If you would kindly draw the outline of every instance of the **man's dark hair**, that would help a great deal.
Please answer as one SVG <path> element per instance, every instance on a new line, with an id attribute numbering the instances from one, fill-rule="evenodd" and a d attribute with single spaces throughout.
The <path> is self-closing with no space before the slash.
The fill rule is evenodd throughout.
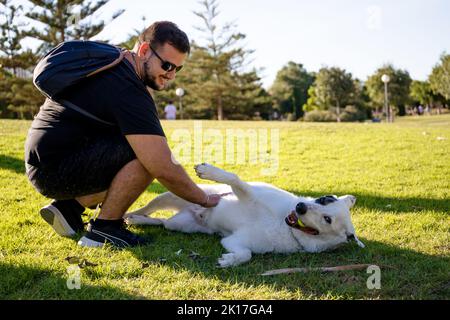
<path id="1" fill-rule="evenodd" d="M 139 43 L 147 42 L 156 49 L 157 48 L 164 45 L 166 43 L 168 43 L 174 47 L 182 53 L 190 53 L 190 45 L 189 40 L 185 32 L 178 28 L 177 24 L 167 21 L 159 21 L 154 23 L 140 34 L 138 39 Z"/>

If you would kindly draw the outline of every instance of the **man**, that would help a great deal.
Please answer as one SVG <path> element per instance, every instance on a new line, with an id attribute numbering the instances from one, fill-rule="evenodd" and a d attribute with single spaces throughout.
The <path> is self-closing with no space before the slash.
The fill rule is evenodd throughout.
<path id="1" fill-rule="evenodd" d="M 165 115 L 165 119 L 168 120 L 175 120 L 176 118 L 176 108 L 174 104 L 173 105 L 173 101 L 169 101 L 169 104 L 165 107 L 164 111 Z"/>
<path id="2" fill-rule="evenodd" d="M 30 181 L 42 195 L 56 200 L 40 210 L 42 218 L 61 236 L 73 236 L 84 229 L 81 216 L 85 208 L 102 204 L 98 218 L 89 222 L 86 234 L 78 241 L 81 246 L 99 247 L 108 242 L 117 247 L 143 245 L 149 241 L 134 234 L 125 228 L 123 218 L 126 211 L 155 178 L 173 193 L 188 201 L 207 207 L 217 206 L 220 195 L 207 195 L 190 178 L 181 166 L 174 161 L 159 120 L 154 102 L 146 87 L 162 91 L 181 68 L 190 50 L 189 41 L 185 33 L 171 22 L 156 22 L 141 34 L 132 52 L 127 53 L 121 64 L 85 79 L 64 92 L 64 99 L 84 109 L 97 118 L 112 122 L 115 126 L 106 125 L 49 99 L 44 103 L 30 128 L 25 146 L 26 171 Z"/>

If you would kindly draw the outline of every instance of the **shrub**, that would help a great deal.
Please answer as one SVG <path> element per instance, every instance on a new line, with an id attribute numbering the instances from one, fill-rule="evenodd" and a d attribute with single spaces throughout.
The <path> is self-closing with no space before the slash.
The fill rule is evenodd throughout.
<path id="1" fill-rule="evenodd" d="M 358 109 L 354 106 L 349 105 L 345 108 L 343 113 L 342 113 L 340 118 L 342 122 L 348 122 L 365 121 L 367 118 L 366 112 L 363 111 Z"/>
<path id="2" fill-rule="evenodd" d="M 318 110 L 312 110 L 314 111 L 306 112 L 304 116 L 304 121 L 311 122 L 334 122 L 338 121 L 336 115 L 328 111 Z"/>
<path id="3" fill-rule="evenodd" d="M 289 121 L 295 121 L 297 120 L 295 114 L 293 113 L 287 113 L 286 116 L 286 120 Z"/>

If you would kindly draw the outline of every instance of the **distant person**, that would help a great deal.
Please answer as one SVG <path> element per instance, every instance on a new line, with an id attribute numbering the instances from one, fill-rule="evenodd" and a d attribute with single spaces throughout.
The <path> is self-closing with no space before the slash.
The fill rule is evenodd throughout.
<path id="1" fill-rule="evenodd" d="M 275 120 L 279 120 L 279 114 L 277 110 L 274 110 L 273 114 L 272 115 L 272 119 Z"/>
<path id="2" fill-rule="evenodd" d="M 422 105 L 419 105 L 417 109 L 418 113 L 419 116 L 423 114 L 424 110 Z"/>
<path id="3" fill-rule="evenodd" d="M 164 112 L 166 121 L 167 120 L 175 120 L 176 118 L 176 114 L 177 110 L 175 105 L 172 103 L 174 103 L 173 101 L 169 101 L 169 104 L 165 107 Z"/>

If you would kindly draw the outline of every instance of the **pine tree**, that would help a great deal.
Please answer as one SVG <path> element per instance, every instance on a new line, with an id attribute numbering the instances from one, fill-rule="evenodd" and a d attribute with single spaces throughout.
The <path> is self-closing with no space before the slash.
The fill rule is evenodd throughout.
<path id="1" fill-rule="evenodd" d="M 43 42 L 38 51 L 42 53 L 62 42 L 76 39 L 83 40 L 87 40 L 99 34 L 104 28 L 106 24 L 103 20 L 96 23 L 92 23 L 92 16 L 102 7 L 110 1 L 108 0 L 101 0 L 93 2 L 84 0 L 29 0 L 35 7 L 25 16 L 46 25 L 41 31 L 34 27 L 26 33 L 29 36 L 35 38 Z M 111 21 L 115 19 L 122 14 L 125 10 L 119 10 L 112 16 Z"/>
<path id="2" fill-rule="evenodd" d="M 34 115 L 36 115 L 39 110 L 40 104 L 41 106 L 45 99 L 39 91 L 35 87 L 31 79 L 27 79 L 16 77 L 10 78 L 8 91 L 4 92 L 4 96 L 8 102 L 7 110 L 11 111 L 15 113 L 17 118 L 24 119 L 33 119 Z"/>
<path id="3" fill-rule="evenodd" d="M 199 2 L 204 9 L 193 13 L 203 21 L 204 26 L 195 28 L 204 34 L 207 42 L 203 45 L 193 42 L 191 57 L 188 62 L 191 76 L 187 83 L 190 88 L 190 93 L 194 96 L 199 108 L 215 108 L 217 112 L 217 118 L 220 120 L 224 119 L 225 115 L 229 118 L 251 118 L 255 103 L 267 104 L 267 94 L 261 91 L 260 79 L 257 74 L 257 70 L 246 71 L 248 65 L 247 61 L 249 56 L 253 51 L 245 49 L 240 43 L 245 38 L 244 34 L 235 31 L 237 27 L 234 23 L 227 23 L 221 27 L 216 24 L 216 19 L 219 14 L 217 0 L 204 0 Z"/>
<path id="4" fill-rule="evenodd" d="M 21 43 L 25 35 L 23 31 L 24 24 L 18 24 L 18 19 L 23 10 L 22 6 L 16 6 L 9 0 L 0 0 L 0 27 L 1 29 L 0 36 L 0 117 L 31 118 L 37 111 L 44 99 L 37 89 L 33 85 L 31 78 L 32 73 L 31 70 L 37 62 L 37 57 L 32 51 L 23 49 Z"/>
<path id="5" fill-rule="evenodd" d="M 127 40 L 119 44 L 118 45 L 118 46 L 132 51 L 137 41 L 140 34 L 145 31 L 146 28 L 148 27 L 146 23 L 146 19 L 145 16 L 142 16 L 141 18 L 142 22 L 142 26 L 143 26 L 141 30 L 134 28 L 134 30 L 133 34 L 129 34 Z"/>
<path id="6" fill-rule="evenodd" d="M 26 70 L 32 67 L 36 62 L 36 58 L 31 50 L 24 50 L 22 47 L 21 42 L 26 36 L 23 30 L 24 24 L 19 24 L 18 19 L 23 11 L 22 6 L 15 6 L 11 0 L 0 0 L 0 49 L 0 65 L 4 68 L 6 68 L 11 71 L 13 75 L 17 76 L 21 69 Z"/>

